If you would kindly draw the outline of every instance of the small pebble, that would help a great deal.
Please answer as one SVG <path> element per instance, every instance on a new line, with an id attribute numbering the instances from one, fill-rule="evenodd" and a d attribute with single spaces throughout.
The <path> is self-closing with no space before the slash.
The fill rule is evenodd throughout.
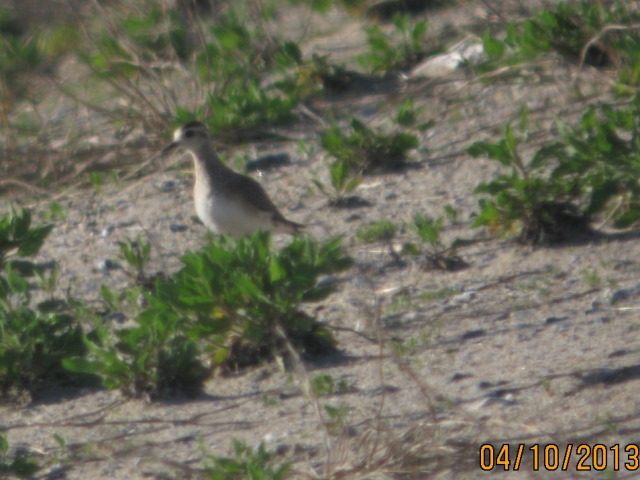
<path id="1" fill-rule="evenodd" d="M 170 192 L 176 189 L 177 184 L 175 181 L 171 180 L 165 180 L 159 185 L 159 189 L 163 192 Z"/>
<path id="2" fill-rule="evenodd" d="M 105 238 L 107 237 L 114 231 L 115 227 L 114 225 L 110 225 L 106 227 L 101 231 L 101 237 Z"/>
<path id="3" fill-rule="evenodd" d="M 246 167 L 247 171 L 268 170 L 284 166 L 290 165 L 291 163 L 289 155 L 286 153 L 280 153 L 278 154 L 271 154 L 262 156 L 254 160 L 246 162 Z"/>
<path id="4" fill-rule="evenodd" d="M 127 320 L 127 316 L 124 313 L 120 312 L 112 312 L 104 317 L 104 319 L 105 323 L 109 322 L 113 322 L 122 324 L 123 323 Z"/>
<path id="5" fill-rule="evenodd" d="M 337 282 L 337 277 L 328 275 L 320 278 L 317 283 L 317 287 L 329 287 L 334 286 Z"/>
<path id="6" fill-rule="evenodd" d="M 477 292 L 473 291 L 467 291 L 469 292 L 464 292 L 458 295 L 453 296 L 451 299 L 453 303 L 459 304 L 464 303 L 468 303 L 472 300 L 477 296 Z"/>
<path id="7" fill-rule="evenodd" d="M 463 340 L 467 340 L 481 337 L 486 335 L 486 331 L 483 329 L 479 329 L 475 330 L 470 330 L 462 334 L 461 339 Z"/>
<path id="8" fill-rule="evenodd" d="M 585 309 L 585 314 L 587 314 L 587 315 L 595 313 L 599 311 L 601 307 L 601 302 L 597 301 L 593 301 L 590 308 L 586 310 Z"/>
<path id="9" fill-rule="evenodd" d="M 358 275 L 353 279 L 353 283 L 355 287 L 362 288 L 367 288 L 371 287 L 371 280 L 364 276 Z"/>
<path id="10" fill-rule="evenodd" d="M 99 271 L 106 272 L 113 270 L 121 269 L 122 268 L 120 264 L 112 260 L 108 259 L 104 260 L 102 260 L 97 262 L 96 266 Z"/>
<path id="11" fill-rule="evenodd" d="M 289 211 L 293 212 L 301 209 L 304 208 L 304 204 L 301 202 L 297 202 L 296 204 L 288 208 Z"/>
<path id="12" fill-rule="evenodd" d="M 129 206 L 129 202 L 123 199 L 121 199 L 117 201 L 115 207 L 116 210 L 123 210 L 128 208 Z"/>
<path id="13" fill-rule="evenodd" d="M 407 312 L 402 315 L 400 319 L 400 323 L 405 323 L 403 324 L 415 322 L 418 318 L 418 313 L 414 311 L 410 312 Z"/>
<path id="14" fill-rule="evenodd" d="M 186 225 L 180 224 L 171 224 L 170 227 L 169 226 L 171 232 L 176 233 L 184 232 L 188 230 L 190 228 Z"/>
<path id="15" fill-rule="evenodd" d="M 473 374 L 465 373 L 456 373 L 450 377 L 449 382 L 452 383 L 458 382 L 467 378 L 470 378 L 474 376 Z"/>
<path id="16" fill-rule="evenodd" d="M 605 295 L 609 296 L 609 303 L 613 305 L 620 302 L 625 301 L 633 297 L 640 295 L 640 286 L 629 288 L 625 288 L 614 291 L 615 292 L 606 291 Z"/>
<path id="17" fill-rule="evenodd" d="M 552 316 L 545 319 L 545 323 L 549 325 L 561 322 L 567 320 L 567 317 L 556 317 Z"/>

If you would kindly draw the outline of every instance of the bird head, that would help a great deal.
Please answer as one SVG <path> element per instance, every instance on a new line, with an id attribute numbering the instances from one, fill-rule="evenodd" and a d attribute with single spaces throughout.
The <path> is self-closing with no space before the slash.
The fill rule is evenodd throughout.
<path id="1" fill-rule="evenodd" d="M 208 130 L 206 126 L 200 122 L 196 121 L 188 123 L 177 129 L 174 133 L 173 142 L 163 149 L 162 153 L 164 154 L 179 146 L 192 150 L 196 150 L 201 144 L 210 142 L 210 138 Z"/>

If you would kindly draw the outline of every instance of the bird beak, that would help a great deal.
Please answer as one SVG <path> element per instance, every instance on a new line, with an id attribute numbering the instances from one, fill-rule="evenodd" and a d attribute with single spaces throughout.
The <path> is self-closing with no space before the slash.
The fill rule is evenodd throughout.
<path id="1" fill-rule="evenodd" d="M 161 154 L 164 155 L 171 151 L 180 145 L 176 142 L 172 142 L 172 143 L 168 145 L 162 150 Z"/>

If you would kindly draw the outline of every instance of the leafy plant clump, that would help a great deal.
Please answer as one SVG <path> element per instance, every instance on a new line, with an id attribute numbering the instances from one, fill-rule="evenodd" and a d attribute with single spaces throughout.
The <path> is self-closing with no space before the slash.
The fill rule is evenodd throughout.
<path id="1" fill-rule="evenodd" d="M 622 84 L 637 85 L 640 78 L 636 66 L 640 58 L 640 41 L 635 33 L 631 34 L 626 30 L 635 28 L 640 16 L 630 2 L 615 2 L 611 4 L 582 0 L 577 2 L 561 2 L 552 9 L 545 9 L 538 12 L 530 18 L 520 22 L 509 22 L 504 39 L 498 39 L 489 30 L 484 36 L 483 41 L 485 50 L 490 58 L 488 63 L 480 69 L 493 69 L 501 65 L 516 65 L 530 61 L 541 55 L 555 51 L 577 62 L 599 67 L 620 67 L 620 79 Z"/>
<path id="2" fill-rule="evenodd" d="M 0 478 L 33 478 L 34 474 L 41 468 L 33 456 L 23 450 L 17 450 L 14 455 L 10 455 L 10 445 L 4 433 L 0 433 Z"/>
<path id="3" fill-rule="evenodd" d="M 322 135 L 321 146 L 335 159 L 329 166 L 330 187 L 317 179 L 312 180 L 318 188 L 329 200 L 329 205 L 336 207 L 348 207 L 369 205 L 366 201 L 352 194 L 362 181 L 362 175 L 384 169 L 398 169 L 405 165 L 410 151 L 420 146 L 417 135 L 403 131 L 388 134 L 378 129 L 370 128 L 357 118 L 352 118 L 346 134 L 335 124 Z M 413 99 L 406 99 L 399 107 L 395 120 L 397 125 L 423 131 L 433 125 L 429 122 L 418 123 L 419 109 L 414 108 Z"/>
<path id="4" fill-rule="evenodd" d="M 38 278 L 45 284 L 48 268 L 26 259 L 37 254 L 51 230 L 51 225 L 32 227 L 30 210 L 18 212 L 13 211 L 0 219 L 0 395 L 13 397 L 32 391 L 44 381 L 54 379 L 69 379 L 69 374 L 62 368 L 61 361 L 66 355 L 82 355 L 84 351 L 81 328 L 69 311 L 69 307 L 65 303 L 52 298 L 33 305 L 32 291 L 36 288 L 31 281 Z"/>
<path id="5" fill-rule="evenodd" d="M 348 267 L 349 259 L 342 254 L 339 239 L 319 244 L 308 238 L 298 238 L 279 252 L 272 252 L 269 233 L 259 233 L 236 241 L 223 237 L 218 238 L 201 251 L 188 253 L 182 258 L 183 268 L 169 279 L 156 281 L 154 293 L 146 294 L 147 306 L 135 318 L 136 326 L 111 332 L 100 326 L 85 339 L 89 353 L 88 358 L 68 358 L 64 366 L 74 371 L 98 374 L 108 388 L 119 388 L 132 395 L 147 394 L 153 396 L 176 389 L 197 391 L 212 367 L 226 369 L 241 367 L 278 355 L 286 355 L 289 345 L 307 354 L 319 354 L 334 350 L 335 342 L 329 330 L 300 309 L 301 303 L 323 300 L 333 291 L 332 284 L 319 283 L 319 276 L 336 272 Z"/>
<path id="6" fill-rule="evenodd" d="M 166 308 L 173 304 L 177 314 L 186 317 L 196 331 L 208 339 L 206 348 L 215 364 L 238 365 L 253 363 L 266 355 L 285 353 L 283 334 L 292 345 L 304 353 L 321 353 L 334 350 L 334 341 L 329 331 L 321 324 L 300 310 L 301 303 L 321 301 L 333 292 L 333 285 L 318 283 L 319 276 L 335 273 L 349 266 L 350 260 L 343 255 L 339 239 L 319 244 L 309 238 L 296 238 L 279 252 L 273 252 L 270 247 L 270 234 L 259 233 L 236 241 L 224 238 L 212 243 L 201 252 L 188 254 L 183 258 L 184 268 L 177 275 L 174 282 L 164 285 L 158 294 L 159 308 Z"/>
<path id="7" fill-rule="evenodd" d="M 335 124 L 324 133 L 320 142 L 323 148 L 338 161 L 343 163 L 347 171 L 353 175 L 358 175 L 372 172 L 379 169 L 398 169 L 406 164 L 408 153 L 420 145 L 416 135 L 404 132 L 393 133 L 389 134 L 379 130 L 371 128 L 356 118 L 352 118 L 346 134 Z"/>
<path id="8" fill-rule="evenodd" d="M 366 227 L 360 228 L 356 231 L 356 237 L 364 243 L 385 242 L 390 242 L 394 239 L 400 228 L 398 225 L 391 221 L 387 220 L 381 220 L 371 224 Z"/>
<path id="9" fill-rule="evenodd" d="M 149 286 L 151 279 L 146 272 L 151 256 L 151 244 L 139 235 L 135 240 L 127 239 L 117 242 L 120 251 L 120 255 L 131 270 L 130 275 L 133 276 L 138 285 Z"/>
<path id="10" fill-rule="evenodd" d="M 389 220 L 381 220 L 372 223 L 365 227 L 359 228 L 356 232 L 356 237 L 364 243 L 370 243 L 381 242 L 386 248 L 388 253 L 396 264 L 400 266 L 404 265 L 394 241 L 399 230 L 400 230 L 400 226 Z"/>
<path id="11" fill-rule="evenodd" d="M 460 243 L 458 240 L 448 247 L 444 245 L 441 239 L 441 234 L 444 224 L 444 217 L 433 218 L 423 214 L 418 213 L 413 216 L 412 226 L 424 247 L 423 253 L 417 246 L 411 244 L 405 245 L 405 249 L 413 253 L 424 255 L 425 263 L 428 269 L 451 271 L 461 270 L 469 266 L 457 253 L 457 248 Z"/>
<path id="12" fill-rule="evenodd" d="M 526 111 L 521 116 L 519 136 L 509 124 L 505 126 L 502 139 L 495 143 L 478 142 L 469 147 L 468 153 L 476 157 L 483 156 L 498 162 L 510 170 L 491 181 L 479 184 L 475 191 L 486 196 L 480 200 L 480 213 L 473 225 L 485 225 L 504 234 L 516 230 L 520 241 L 532 244 L 565 240 L 576 234 L 589 232 L 588 224 L 598 215 L 604 215 L 618 228 L 627 227 L 640 219 L 640 186 L 637 181 L 640 174 L 639 140 L 640 136 L 640 96 L 636 95 L 626 107 L 617 108 L 607 105 L 587 108 L 576 127 L 559 124 L 561 134 L 558 140 L 539 149 L 527 163 L 521 156 L 518 146 L 527 140 Z"/>
<path id="13" fill-rule="evenodd" d="M 203 22 L 199 15 L 184 15 L 178 4 L 171 7 L 159 6 L 152 2 L 142 2 L 143 7 L 126 4 L 106 9 L 96 4 L 99 15 L 109 17 L 109 22 L 84 26 L 90 38 L 81 58 L 92 71 L 92 78 L 113 96 L 127 101 L 97 105 L 83 98 L 83 104 L 92 105 L 113 119 L 145 125 L 149 131 L 164 131 L 172 117 L 180 124 L 197 118 L 204 119 L 210 128 L 236 141 L 254 137 L 269 127 L 285 124 L 294 119 L 293 110 L 299 102 L 301 92 L 277 81 L 277 74 L 302 63 L 302 55 L 298 46 L 269 30 L 269 22 L 276 13 L 274 8 L 256 4 L 248 7 L 247 2 L 233 2 L 217 14 L 214 22 Z M 180 90 L 167 86 L 168 77 Z M 187 98 L 184 91 L 191 92 Z"/>
<path id="14" fill-rule="evenodd" d="M 335 207 L 349 206 L 357 202 L 358 197 L 351 194 L 356 190 L 362 179 L 360 175 L 350 175 L 346 160 L 337 159 L 329 165 L 329 176 L 331 188 L 327 186 L 318 179 L 313 179 L 314 183 L 321 193 L 325 195 L 329 200 L 329 205 Z"/>
<path id="15" fill-rule="evenodd" d="M 427 53 L 425 38 L 428 28 L 428 24 L 426 20 L 411 22 L 411 15 L 398 13 L 393 16 L 392 21 L 394 31 L 389 34 L 385 33 L 380 27 L 376 26 L 367 27 L 366 29 L 369 51 L 357 57 L 357 61 L 364 67 L 369 69 L 373 73 L 386 73 L 391 71 L 407 69 L 419 62 Z"/>
<path id="16" fill-rule="evenodd" d="M 238 440 L 234 439 L 232 443 L 233 449 L 233 456 L 229 457 L 209 456 L 204 471 L 205 478 L 212 480 L 284 480 L 291 466 L 286 463 L 276 464 L 274 453 L 267 450 L 263 442 L 255 450 Z"/>

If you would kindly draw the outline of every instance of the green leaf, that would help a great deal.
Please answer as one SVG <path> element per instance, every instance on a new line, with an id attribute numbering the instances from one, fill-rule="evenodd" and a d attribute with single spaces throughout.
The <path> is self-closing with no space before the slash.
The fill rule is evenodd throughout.
<path id="1" fill-rule="evenodd" d="M 12 211 L 10 219 L 12 226 L 13 236 L 18 239 L 26 237 L 29 232 L 29 230 L 31 223 L 31 211 L 28 209 L 23 209 L 21 213 L 17 213 Z"/>
<path id="2" fill-rule="evenodd" d="M 11 268 L 10 262 L 6 267 L 5 272 L 7 284 L 11 293 L 18 294 L 28 294 L 29 288 L 29 284 L 27 280 L 23 278 L 21 274 Z"/>
<path id="3" fill-rule="evenodd" d="M 392 18 L 392 22 L 396 29 L 402 32 L 407 32 L 409 27 L 410 17 L 408 14 L 396 12 Z"/>
<path id="4" fill-rule="evenodd" d="M 7 267 L 12 271 L 18 274 L 23 277 L 33 277 L 39 269 L 37 265 L 30 261 L 18 259 L 13 259 L 8 261 L 7 262 Z"/>
<path id="5" fill-rule="evenodd" d="M 315 287 L 307 291 L 302 295 L 301 300 L 308 303 L 318 302 L 324 300 L 331 294 L 336 291 L 333 286 L 323 286 L 321 287 Z"/>
<path id="6" fill-rule="evenodd" d="M 355 190 L 359 185 L 361 182 L 361 177 L 354 177 L 347 182 L 344 187 L 344 192 L 351 192 Z"/>
<path id="7" fill-rule="evenodd" d="M 511 154 L 508 149 L 506 143 L 502 142 L 495 144 L 484 142 L 476 142 L 468 147 L 466 151 L 470 155 L 474 157 L 486 157 L 490 159 L 496 160 L 506 166 L 511 166 Z"/>
<path id="8" fill-rule="evenodd" d="M 500 217 L 499 211 L 495 208 L 495 204 L 486 200 L 481 202 L 481 212 L 472 223 L 472 227 L 491 225 L 498 221 Z"/>
<path id="9" fill-rule="evenodd" d="M 276 256 L 272 256 L 270 264 L 270 270 L 271 282 L 277 282 L 281 280 L 286 277 L 287 273 L 279 258 Z"/>
<path id="10" fill-rule="evenodd" d="M 85 358 L 63 358 L 62 361 L 62 366 L 66 369 L 73 372 L 80 373 L 85 373 L 96 374 L 100 372 L 99 365 L 95 362 L 89 360 Z"/>
<path id="11" fill-rule="evenodd" d="M 401 105 L 398 111 L 396 118 L 397 124 L 404 126 L 411 126 L 415 124 L 416 120 L 416 114 L 414 106 L 413 98 L 407 98 Z"/>
<path id="12" fill-rule="evenodd" d="M 285 66 L 302 65 L 303 61 L 303 57 L 302 52 L 300 48 L 297 43 L 290 41 L 284 43 L 278 59 L 281 66 Z"/>
<path id="13" fill-rule="evenodd" d="M 224 363 L 229 357 L 230 353 L 229 349 L 225 348 L 218 348 L 216 351 L 215 355 L 211 358 L 212 363 L 215 365 L 220 365 Z"/>
<path id="14" fill-rule="evenodd" d="M 333 0 L 312 0 L 311 3 L 311 8 L 314 12 L 324 14 L 322 13 L 326 13 L 332 8 L 333 4 Z"/>
<path id="15" fill-rule="evenodd" d="M 633 209 L 625 212 L 621 215 L 616 216 L 614 220 L 614 226 L 617 228 L 627 228 L 631 226 L 640 220 L 640 209 Z"/>
<path id="16" fill-rule="evenodd" d="M 346 178 L 347 174 L 347 165 L 345 161 L 338 159 L 333 162 L 330 166 L 330 176 L 332 184 L 336 190 L 341 191 L 345 183 Z"/>
<path id="17" fill-rule="evenodd" d="M 313 178 L 312 181 L 316 186 L 321 193 L 327 196 L 329 196 L 330 195 L 328 191 L 325 187 L 323 183 L 319 180 L 315 178 Z"/>
<path id="18" fill-rule="evenodd" d="M 501 41 L 494 38 L 490 30 L 487 30 L 483 36 L 482 40 L 483 42 L 483 48 L 488 57 L 491 58 L 501 57 L 504 53 L 506 47 L 505 46 L 504 42 Z"/>

